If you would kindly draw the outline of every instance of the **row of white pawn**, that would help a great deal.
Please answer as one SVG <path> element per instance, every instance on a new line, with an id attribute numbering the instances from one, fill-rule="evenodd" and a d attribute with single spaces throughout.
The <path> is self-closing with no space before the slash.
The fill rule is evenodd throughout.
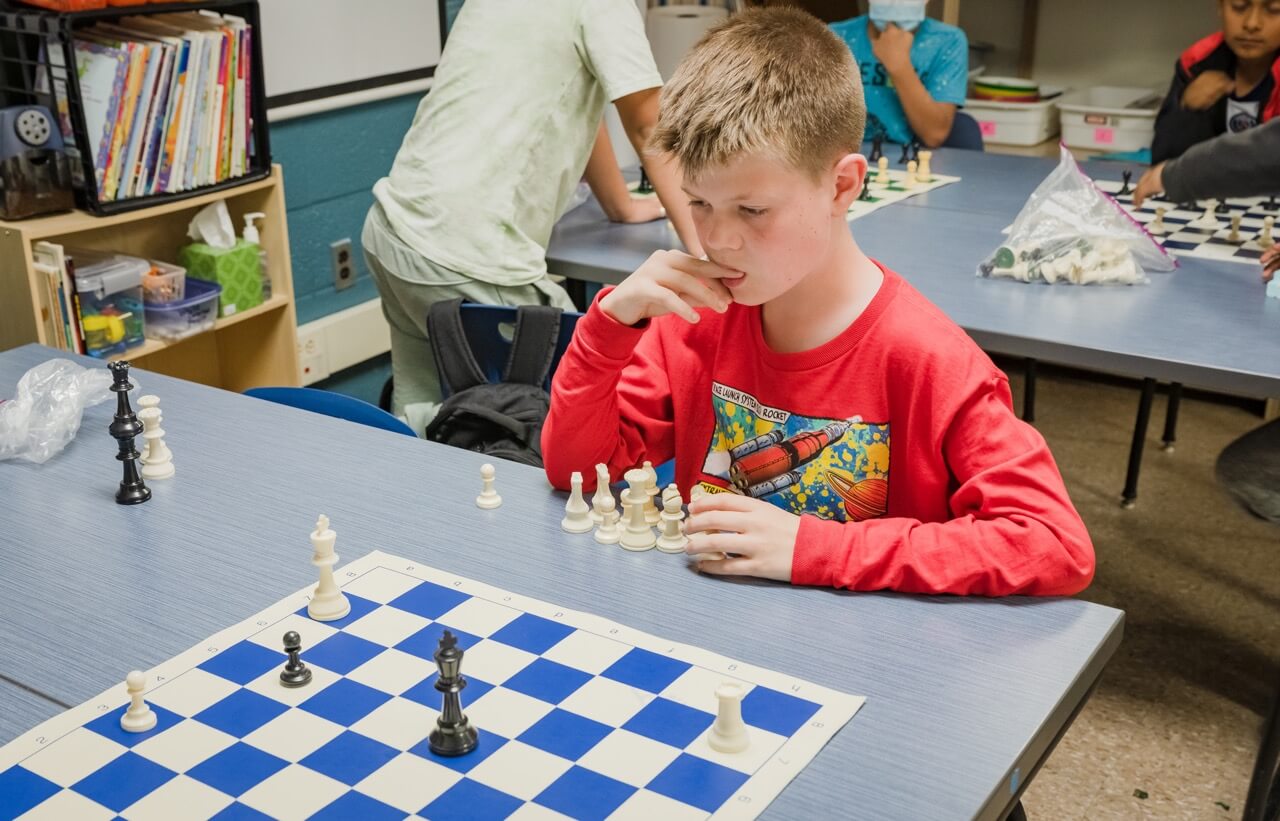
<path id="1" fill-rule="evenodd" d="M 672 484 L 661 491 L 662 509 L 658 509 L 654 499 L 659 495 L 656 472 L 650 462 L 646 461 L 643 467 L 627 471 L 623 477 L 629 487 L 621 493 L 622 511 L 617 511 L 617 504 L 609 485 L 610 476 L 607 466 L 603 463 L 596 465 L 597 487 L 590 506 L 586 503 L 583 493 L 583 477 L 579 471 L 571 474 L 571 490 L 561 527 L 569 533 L 586 533 L 595 530 L 594 540 L 602 544 L 618 544 L 626 550 L 643 551 L 654 548 L 667 553 L 682 553 L 689 542 L 683 531 L 683 500 L 676 485 Z M 655 534 L 654 525 L 660 529 Z"/>

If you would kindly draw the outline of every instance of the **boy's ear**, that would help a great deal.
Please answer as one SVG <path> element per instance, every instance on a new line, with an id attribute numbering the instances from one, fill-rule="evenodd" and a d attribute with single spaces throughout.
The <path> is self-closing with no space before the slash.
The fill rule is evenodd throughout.
<path id="1" fill-rule="evenodd" d="M 865 157 L 858 153 L 851 153 L 839 158 L 834 167 L 835 194 L 832 204 L 832 216 L 844 217 L 853 201 L 860 195 L 864 184 L 868 165 Z"/>

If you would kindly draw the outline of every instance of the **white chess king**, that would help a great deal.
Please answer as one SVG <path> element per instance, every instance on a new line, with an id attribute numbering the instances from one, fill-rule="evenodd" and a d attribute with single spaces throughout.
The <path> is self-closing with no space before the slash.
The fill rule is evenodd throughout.
<path id="1" fill-rule="evenodd" d="M 334 621 L 342 618 L 350 612 L 350 602 L 337 586 L 334 580 L 333 569 L 339 558 L 335 551 L 336 534 L 329 526 L 328 516 L 320 515 L 315 530 L 309 535 L 314 548 L 312 562 L 319 570 L 319 580 L 307 609 L 310 617 L 318 621 Z"/>

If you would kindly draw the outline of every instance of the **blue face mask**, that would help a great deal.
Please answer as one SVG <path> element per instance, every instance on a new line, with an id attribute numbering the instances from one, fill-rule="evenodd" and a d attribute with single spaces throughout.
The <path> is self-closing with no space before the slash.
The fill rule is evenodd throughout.
<path id="1" fill-rule="evenodd" d="M 874 0 L 869 1 L 869 16 L 873 24 L 881 31 L 885 30 L 890 24 L 895 24 L 900 28 L 907 31 L 914 31 L 925 18 L 925 3 L 878 2 Z"/>

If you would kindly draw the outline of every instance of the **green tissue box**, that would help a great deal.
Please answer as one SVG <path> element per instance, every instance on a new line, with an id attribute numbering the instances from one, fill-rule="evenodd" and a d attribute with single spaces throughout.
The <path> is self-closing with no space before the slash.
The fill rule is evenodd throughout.
<path id="1" fill-rule="evenodd" d="M 188 276 L 216 282 L 222 286 L 218 306 L 218 317 L 228 317 L 261 304 L 263 299 L 259 252 L 258 246 L 240 239 L 231 249 L 214 248 L 204 243 L 193 243 L 182 248 L 179 255 L 179 263 L 186 268 Z"/>

